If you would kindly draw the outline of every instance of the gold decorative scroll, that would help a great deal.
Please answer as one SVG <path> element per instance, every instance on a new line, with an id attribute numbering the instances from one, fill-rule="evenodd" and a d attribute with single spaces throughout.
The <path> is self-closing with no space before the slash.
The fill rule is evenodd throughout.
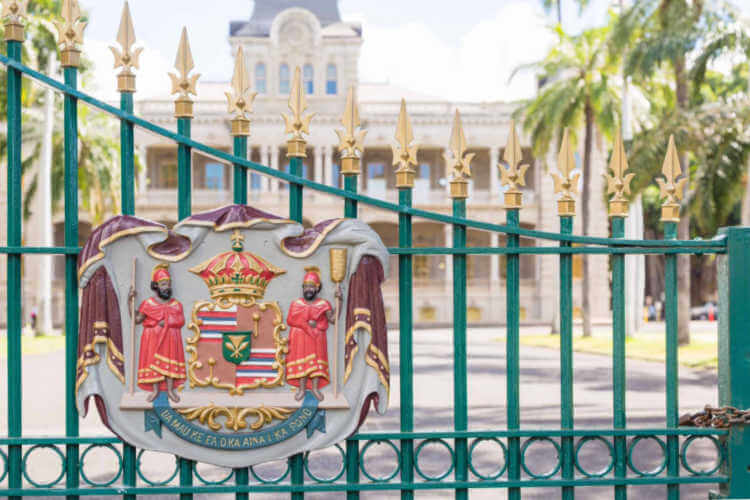
<path id="1" fill-rule="evenodd" d="M 262 406 L 255 408 L 222 407 L 211 404 L 207 406 L 176 410 L 189 421 L 197 420 L 202 424 L 207 426 L 214 431 L 218 431 L 222 428 L 222 424 L 216 421 L 218 417 L 225 417 L 223 426 L 228 430 L 237 432 L 248 427 L 255 432 L 275 420 L 282 421 L 287 420 L 294 410 L 280 407 L 268 407 Z M 256 421 L 250 424 L 246 421 L 248 417 L 255 417 Z"/>

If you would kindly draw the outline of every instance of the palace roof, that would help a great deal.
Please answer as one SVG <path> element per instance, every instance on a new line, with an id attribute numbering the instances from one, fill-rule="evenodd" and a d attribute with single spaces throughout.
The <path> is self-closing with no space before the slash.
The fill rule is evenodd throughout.
<path id="1" fill-rule="evenodd" d="M 272 23 L 276 16 L 283 11 L 290 8 L 302 8 L 310 11 L 317 17 L 323 28 L 342 22 L 338 6 L 338 0 L 255 0 L 253 12 L 249 21 L 234 21 L 230 23 L 230 36 L 269 36 Z"/>

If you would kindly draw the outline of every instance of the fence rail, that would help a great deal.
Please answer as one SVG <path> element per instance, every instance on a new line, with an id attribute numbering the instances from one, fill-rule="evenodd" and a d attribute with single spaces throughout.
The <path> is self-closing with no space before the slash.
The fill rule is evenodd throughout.
<path id="1" fill-rule="evenodd" d="M 361 491 L 399 491 L 406 500 L 423 490 L 453 490 L 456 498 L 467 498 L 470 489 L 505 488 L 514 499 L 526 488 L 560 488 L 565 499 L 573 498 L 576 488 L 610 486 L 617 498 L 625 498 L 630 485 L 663 485 L 670 499 L 679 497 L 680 485 L 704 483 L 719 484 L 728 495 L 738 495 L 750 488 L 742 430 L 682 428 L 677 424 L 677 350 L 676 255 L 718 254 L 728 269 L 721 284 L 725 293 L 722 315 L 720 376 L 725 383 L 721 403 L 750 406 L 740 384 L 748 371 L 741 328 L 750 324 L 743 311 L 729 309 L 731 301 L 741 304 L 748 296 L 737 291 L 739 277 L 750 268 L 741 242 L 749 242 L 748 234 L 727 232 L 711 240 L 676 240 L 676 222 L 666 222 L 664 240 L 623 239 L 624 214 L 614 211 L 610 238 L 572 235 L 572 214 L 561 211 L 559 233 L 522 229 L 518 222 L 519 194 L 514 206 L 514 181 L 506 195 L 507 219 L 504 225 L 466 219 L 466 195 L 460 195 L 465 178 L 457 174 L 452 181 L 453 213 L 449 215 L 414 209 L 409 182 L 399 182 L 397 204 L 357 193 L 356 174 L 345 174 L 342 189 L 303 179 L 301 158 L 291 158 L 289 174 L 247 160 L 248 136 L 235 134 L 231 155 L 190 139 L 191 117 L 179 116 L 176 133 L 133 115 L 133 91 L 124 84 L 120 109 L 77 90 L 77 63 L 68 58 L 62 83 L 21 63 L 22 31 L 11 29 L 19 24 L 6 20 L 7 55 L 0 58 L 7 71 L 8 202 L 7 243 L 0 253 L 7 255 L 8 373 L 8 436 L 0 438 L 0 494 L 8 497 L 65 495 L 69 498 L 97 495 L 120 496 L 130 500 L 141 494 L 179 494 L 182 499 L 197 493 L 234 493 L 238 499 L 248 499 L 250 493 L 283 492 L 301 500 L 306 492 L 346 492 L 349 499 L 358 498 Z M 74 395 L 78 318 L 76 260 L 78 253 L 78 104 L 86 104 L 121 121 L 122 212 L 135 214 L 133 129 L 137 126 L 175 143 L 178 148 L 178 187 L 175 200 L 181 220 L 191 213 L 191 151 L 197 151 L 234 165 L 234 203 L 247 203 L 248 171 L 289 183 L 289 218 L 301 223 L 305 188 L 346 200 L 344 217 L 357 218 L 359 203 L 399 215 L 398 246 L 388 250 L 398 258 L 399 276 L 400 419 L 398 432 L 363 432 L 334 447 L 340 458 L 340 467 L 327 478 L 317 477 L 310 467 L 311 454 L 291 456 L 283 473 L 271 479 L 261 477 L 253 467 L 234 469 L 218 481 L 205 480 L 193 462 L 176 457 L 174 472 L 165 479 L 152 481 L 142 467 L 141 452 L 113 437 L 80 437 Z M 66 435 L 62 437 L 30 437 L 23 434 L 21 362 L 21 255 L 65 255 L 66 310 Z M 624 324 L 624 255 L 665 255 L 667 285 L 665 427 L 626 428 L 625 392 L 626 372 Z M 58 248 L 24 247 L 21 241 L 21 81 L 24 76 L 65 96 L 65 245 Z M 519 255 L 559 255 L 560 267 L 561 385 L 560 429 L 527 429 L 522 426 L 524 409 L 520 406 L 519 308 Z M 431 432 L 415 428 L 413 382 L 413 255 L 450 255 L 453 260 L 453 354 L 454 374 L 453 431 Z M 572 255 L 611 255 L 613 272 L 613 427 L 593 429 L 576 428 L 573 416 L 572 309 Z M 466 255 L 506 254 L 507 369 L 507 429 L 469 430 L 467 378 Z M 416 248 L 412 241 L 413 217 L 453 226 L 453 246 Z M 36 481 L 27 461 L 39 450 L 48 450 L 60 459 L 61 473 L 50 481 Z M 107 480 L 93 479 L 86 471 L 87 457 L 95 448 L 110 451 L 117 465 Z M 687 451 L 696 440 L 707 440 L 714 446 L 717 462 L 708 470 L 690 463 Z M 506 234 L 506 247 L 466 247 L 467 228 Z M 637 446 L 651 440 L 663 453 L 663 461 L 653 470 L 640 470 L 636 464 Z M 600 470 L 588 471 L 578 458 L 581 450 L 592 442 L 605 447 L 608 463 Z M 444 470 L 433 474 L 421 467 L 420 458 L 430 447 L 442 450 L 448 458 Z M 495 469 L 485 473 L 473 459 L 478 445 L 495 445 L 498 459 L 491 462 Z M 541 444 L 552 450 L 551 469 L 536 471 L 533 448 Z M 556 242 L 559 246 L 519 247 L 519 238 Z M 372 473 L 368 459 L 377 447 L 388 452 L 377 456 L 379 473 Z M 515 169 L 520 156 L 506 157 L 509 171 Z M 404 159 L 397 175 L 409 172 L 409 161 Z M 454 160 L 463 165 L 464 153 L 458 146 Z"/>

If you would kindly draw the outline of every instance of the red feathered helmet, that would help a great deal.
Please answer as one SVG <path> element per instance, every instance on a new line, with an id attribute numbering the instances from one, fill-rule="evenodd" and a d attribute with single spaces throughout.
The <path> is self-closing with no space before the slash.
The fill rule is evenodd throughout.
<path id="1" fill-rule="evenodd" d="M 303 280 L 303 285 L 311 284 L 316 285 L 319 289 L 322 285 L 321 274 L 319 269 L 316 267 L 309 267 L 305 269 L 306 273 Z"/>
<path id="2" fill-rule="evenodd" d="M 168 264 L 159 264 L 154 267 L 151 277 L 152 282 L 158 282 L 171 280 L 171 276 L 170 276 L 168 268 Z"/>

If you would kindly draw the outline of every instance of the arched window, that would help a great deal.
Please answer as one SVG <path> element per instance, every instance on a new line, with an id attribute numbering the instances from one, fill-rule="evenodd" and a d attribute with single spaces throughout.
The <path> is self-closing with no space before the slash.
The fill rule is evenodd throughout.
<path id="1" fill-rule="evenodd" d="M 331 63 L 327 65 L 326 76 L 326 94 L 331 95 L 336 95 L 338 86 L 337 69 L 336 65 Z"/>
<path id="2" fill-rule="evenodd" d="M 267 91 L 266 68 L 266 64 L 260 62 L 255 65 L 255 90 L 260 94 L 265 94 Z"/>
<path id="3" fill-rule="evenodd" d="M 305 64 L 303 70 L 304 89 L 308 95 L 312 95 L 314 92 L 314 72 L 312 64 Z"/>
<path id="4" fill-rule="evenodd" d="M 288 64 L 284 63 L 280 66 L 279 75 L 279 92 L 282 94 L 288 94 L 290 91 L 290 73 Z"/>

